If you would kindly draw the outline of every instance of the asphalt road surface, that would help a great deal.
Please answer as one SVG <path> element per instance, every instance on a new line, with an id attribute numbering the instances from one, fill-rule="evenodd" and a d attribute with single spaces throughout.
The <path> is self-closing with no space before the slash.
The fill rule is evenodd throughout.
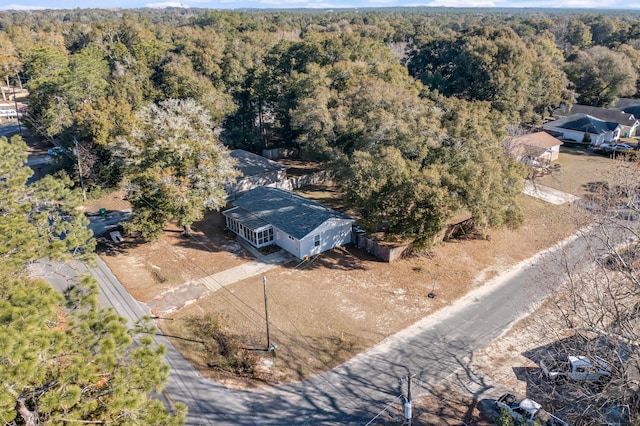
<path id="1" fill-rule="evenodd" d="M 444 309 L 393 336 L 335 369 L 300 382 L 252 391 L 231 390 L 201 377 L 175 350 L 163 337 L 157 337 L 158 342 L 168 346 L 167 361 L 172 369 L 166 390 L 170 400 L 185 402 L 189 408 L 188 425 L 365 425 L 402 393 L 399 379 L 411 374 L 416 376 L 415 395 L 426 391 L 456 373 L 469 371 L 469 361 L 473 352 L 487 345 L 518 319 L 533 309 L 562 282 L 563 271 L 581 269 L 591 257 L 587 252 L 604 252 L 603 241 L 616 245 L 624 242 L 625 234 L 616 229 L 594 227 L 518 265 Z M 133 322 L 146 310 L 129 295 L 102 262 L 98 260 L 98 267 L 88 269 L 98 280 L 102 290 L 101 303 L 111 307 Z M 68 265 L 41 265 L 35 265 L 35 273 L 44 277 L 58 288 L 63 287 L 75 273 Z M 86 267 L 74 263 L 81 272 Z M 602 235 L 603 230 L 611 235 Z"/>
<path id="2" fill-rule="evenodd" d="M 14 134 L 19 132 L 20 127 L 16 124 L 3 124 L 5 125 L 0 125 L 0 137 Z"/>

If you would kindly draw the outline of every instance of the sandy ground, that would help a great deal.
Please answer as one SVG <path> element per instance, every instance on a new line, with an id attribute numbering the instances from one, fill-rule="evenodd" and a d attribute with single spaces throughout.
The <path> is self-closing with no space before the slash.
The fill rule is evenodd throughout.
<path id="1" fill-rule="evenodd" d="M 572 233 L 573 209 L 569 206 L 552 206 L 541 201 L 521 196 L 527 219 L 522 227 L 516 231 L 505 229 L 489 232 L 489 239 L 464 240 L 445 243 L 422 255 L 386 264 L 352 246 L 327 252 L 309 264 L 301 265 L 295 262 L 267 272 L 271 338 L 279 347 L 276 367 L 261 378 L 268 382 L 278 382 L 300 378 L 329 369 L 457 299 L 514 264 Z M 177 232 L 168 232 L 156 243 L 148 244 L 132 241 L 115 253 L 103 257 L 118 277 L 138 300 L 148 303 L 175 287 L 236 265 L 250 258 L 230 234 L 221 231 L 220 218 L 213 214 L 195 228 L 203 230 L 196 243 L 184 238 Z M 172 315 L 170 320 L 158 322 L 164 333 L 177 337 L 172 341 L 205 375 L 233 385 L 245 386 L 250 384 L 208 368 L 203 361 L 199 344 L 189 341 L 193 336 L 185 326 L 189 316 L 220 315 L 231 332 L 245 347 L 263 347 L 266 343 L 264 324 L 264 299 L 261 277 L 254 277 L 208 295 Z M 431 292 L 436 294 L 435 298 L 426 297 Z"/>

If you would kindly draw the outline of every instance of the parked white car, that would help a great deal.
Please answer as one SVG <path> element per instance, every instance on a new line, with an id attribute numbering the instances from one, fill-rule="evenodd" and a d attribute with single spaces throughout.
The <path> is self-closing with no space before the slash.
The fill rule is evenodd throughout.
<path id="1" fill-rule="evenodd" d="M 610 379 L 610 370 L 607 363 L 598 359 L 591 359 L 583 355 L 570 355 L 554 359 L 541 360 L 539 364 L 546 377 L 552 380 L 563 380 L 567 379 L 575 381 L 587 381 L 600 382 Z"/>
<path id="2" fill-rule="evenodd" d="M 15 118 L 17 118 L 18 115 L 16 110 L 14 109 L 4 108 L 0 108 L 0 117 Z"/>
<path id="3" fill-rule="evenodd" d="M 601 143 L 597 148 L 605 152 L 617 152 L 621 153 L 634 151 L 636 147 L 623 143 L 615 144 L 617 143 Z"/>

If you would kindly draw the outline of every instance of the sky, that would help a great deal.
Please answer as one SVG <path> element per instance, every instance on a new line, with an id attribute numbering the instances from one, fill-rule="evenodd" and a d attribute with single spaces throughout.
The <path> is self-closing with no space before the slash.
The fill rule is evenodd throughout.
<path id="1" fill-rule="evenodd" d="M 623 9 L 640 9 L 640 0 L 634 0 L 627 2 L 620 0 L 368 0 L 254 0 L 109 0 L 12 0 L 0 0 L 0 10 L 60 9 L 91 8 L 143 8 L 186 7 L 216 9 L 237 9 L 246 8 L 267 9 L 290 8 L 328 9 L 375 7 L 412 7 L 421 6 L 503 8 L 507 7 L 524 8 L 560 8 Z"/>

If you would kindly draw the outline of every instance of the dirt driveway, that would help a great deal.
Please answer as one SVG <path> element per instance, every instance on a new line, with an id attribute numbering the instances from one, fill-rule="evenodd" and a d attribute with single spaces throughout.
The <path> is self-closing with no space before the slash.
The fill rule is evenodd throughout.
<path id="1" fill-rule="evenodd" d="M 586 213 L 569 204 L 554 205 L 522 195 L 521 202 L 525 215 L 525 224 L 517 230 L 502 229 L 489 232 L 488 238 L 453 241 L 435 247 L 428 253 L 389 264 L 381 262 L 351 245 L 325 253 L 308 264 L 290 263 L 267 271 L 270 340 L 277 345 L 276 358 L 261 349 L 266 348 L 265 309 L 262 276 L 252 277 L 206 295 L 157 323 L 172 342 L 204 375 L 230 386 L 248 387 L 299 379 L 328 370 L 457 299 L 509 267 L 566 237 L 587 220 Z M 232 234 L 224 231 L 221 215 L 212 213 L 194 227 L 200 232 L 192 239 L 184 239 L 176 228 L 169 228 L 158 242 L 147 244 L 131 239 L 103 258 L 120 280 L 138 300 L 148 304 L 185 284 L 249 261 L 254 258 L 239 245 Z M 203 358 L 204 348 L 187 325 L 192 317 L 219 317 L 225 329 L 247 349 L 260 349 L 254 352 L 262 364 L 257 380 L 243 379 L 210 367 Z M 589 158 L 565 152 L 561 157 L 561 173 L 543 178 L 540 183 L 577 195 L 582 195 L 582 182 L 596 181 L 611 163 L 607 158 Z M 581 177 L 568 184 L 563 181 L 572 179 L 572 167 L 576 167 Z M 437 297 L 427 297 L 432 291 Z"/>

